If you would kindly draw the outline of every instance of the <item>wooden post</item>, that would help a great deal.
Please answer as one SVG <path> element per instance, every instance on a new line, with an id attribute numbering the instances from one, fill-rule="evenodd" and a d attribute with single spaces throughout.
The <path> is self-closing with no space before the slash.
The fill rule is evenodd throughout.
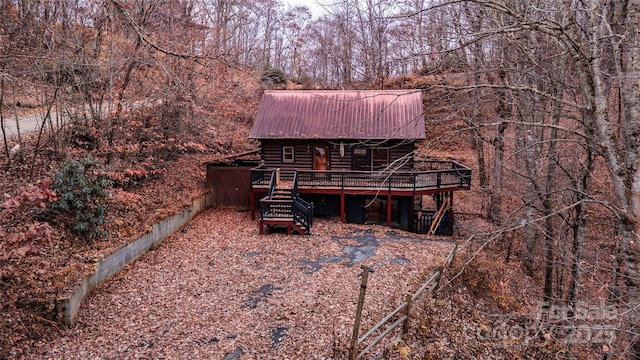
<path id="1" fill-rule="evenodd" d="M 449 254 L 445 262 L 441 265 L 439 270 L 437 272 L 439 273 L 437 278 L 435 288 L 434 286 L 434 291 L 439 289 L 441 280 L 444 276 L 448 268 L 452 262 L 457 252 L 458 246 L 458 244 L 455 244 L 453 249 L 452 250 Z"/>
<path id="2" fill-rule="evenodd" d="M 251 216 L 251 220 L 255 220 L 255 214 L 256 210 L 255 205 L 255 198 L 256 194 L 255 190 L 252 189 L 250 197 L 250 204 Z"/>
<path id="3" fill-rule="evenodd" d="M 280 183 L 280 168 L 276 168 L 275 170 L 276 182 L 275 180 L 276 187 L 279 187 Z"/>
<path id="4" fill-rule="evenodd" d="M 341 217 L 340 221 L 343 223 L 345 223 L 345 195 L 343 190 L 340 195 L 340 205 Z"/>
<path id="5" fill-rule="evenodd" d="M 408 334 L 409 330 L 410 322 L 410 315 L 412 304 L 412 296 L 411 294 L 407 294 L 405 300 L 406 298 L 406 304 L 405 312 L 406 318 L 403 324 L 402 333 L 403 336 L 407 334 Z"/>
<path id="6" fill-rule="evenodd" d="M 452 236 L 455 228 L 454 210 L 453 207 L 453 199 L 454 193 L 452 190 L 449 194 L 449 209 L 450 223 Z"/>
<path id="7" fill-rule="evenodd" d="M 387 226 L 390 227 L 391 227 L 392 209 L 392 196 L 390 192 L 387 197 Z"/>
<path id="8" fill-rule="evenodd" d="M 358 354 L 357 350 L 358 346 L 358 339 L 359 329 L 366 290 L 369 272 L 373 272 L 373 269 L 366 265 L 362 265 L 361 268 L 363 269 L 362 276 L 362 280 L 360 290 L 359 298 L 357 306 L 354 327 L 352 335 L 351 343 L 349 351 L 349 360 L 356 360 Z"/>

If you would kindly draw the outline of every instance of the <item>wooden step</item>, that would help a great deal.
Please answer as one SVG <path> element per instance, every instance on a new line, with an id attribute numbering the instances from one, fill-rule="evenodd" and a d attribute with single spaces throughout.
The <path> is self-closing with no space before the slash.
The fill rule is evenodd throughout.
<path id="1" fill-rule="evenodd" d="M 308 233 L 308 232 L 305 226 L 299 222 L 293 222 L 292 225 L 293 229 L 302 235 L 307 235 Z"/>
<path id="2" fill-rule="evenodd" d="M 289 195 L 290 196 L 285 195 L 273 194 L 271 200 L 293 200 L 293 198 Z"/>
<path id="3" fill-rule="evenodd" d="M 287 235 L 294 231 L 302 235 L 310 234 L 310 229 L 309 229 L 301 223 L 293 220 L 293 218 L 264 218 L 259 221 L 260 227 L 260 234 L 264 234 L 264 226 L 287 226 Z"/>
<path id="4" fill-rule="evenodd" d="M 273 211 L 271 212 L 265 213 L 262 218 L 269 219 L 293 219 L 291 212 L 282 211 L 282 212 Z"/>
<path id="5" fill-rule="evenodd" d="M 264 203 L 263 210 L 260 220 L 260 234 L 264 234 L 264 227 L 285 226 L 289 235 L 293 231 L 305 235 L 310 233 L 310 227 L 298 221 L 294 216 L 294 211 L 301 211 L 300 206 L 297 202 L 294 192 L 295 184 L 291 181 L 280 181 L 277 173 L 276 182 L 274 187 L 270 188 L 270 195 L 268 199 L 263 199 Z M 305 210 L 307 206 L 301 210 Z"/>

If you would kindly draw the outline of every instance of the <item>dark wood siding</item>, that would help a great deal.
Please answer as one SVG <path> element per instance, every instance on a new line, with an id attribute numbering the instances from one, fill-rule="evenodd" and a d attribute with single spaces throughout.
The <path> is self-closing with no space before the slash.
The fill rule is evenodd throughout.
<path id="1" fill-rule="evenodd" d="M 234 208 L 238 210 L 250 210 L 251 179 L 250 170 L 253 166 L 231 166 L 227 164 L 207 164 L 207 187 L 211 190 L 213 197 L 213 207 L 220 208 Z"/>
<path id="2" fill-rule="evenodd" d="M 394 147 L 390 149 L 390 161 L 392 162 L 399 159 L 408 154 L 412 152 L 415 148 L 413 143 L 408 144 L 401 144 Z M 408 161 L 404 162 L 400 170 L 407 171 L 412 169 L 413 165 L 413 157 L 412 155 Z"/>
<path id="3" fill-rule="evenodd" d="M 309 170 L 312 168 L 312 161 L 311 144 L 307 142 L 280 140 L 263 140 L 261 143 L 263 165 L 268 168 L 280 168 L 284 170 L 304 169 Z M 284 163 L 282 160 L 282 146 L 294 146 L 294 163 Z M 308 144 L 310 148 L 306 148 Z"/>
<path id="4" fill-rule="evenodd" d="M 306 169 L 308 170 L 312 169 L 312 150 L 314 145 L 329 145 L 329 156 L 327 170 L 352 170 L 352 153 L 354 146 L 362 146 L 363 142 L 350 142 L 342 141 L 344 151 L 342 156 L 340 153 L 341 141 L 337 140 L 333 141 L 317 139 L 319 140 L 262 140 L 261 143 L 263 165 L 268 168 L 280 168 L 283 170 Z M 414 150 L 414 143 L 401 143 L 398 141 L 390 141 L 384 144 L 379 144 L 375 141 L 376 147 L 389 147 L 389 153 L 390 163 L 410 153 Z M 282 157 L 282 146 L 294 146 L 294 163 L 284 163 Z M 411 157 L 411 161 L 406 162 L 399 170 L 410 170 L 413 162 Z"/>
<path id="5" fill-rule="evenodd" d="M 340 141 L 335 141 L 330 148 L 330 153 L 331 169 L 336 170 L 342 169 L 343 170 L 351 170 L 351 152 L 350 148 L 349 143 L 343 142 L 344 150 L 344 156 L 340 156 Z"/>

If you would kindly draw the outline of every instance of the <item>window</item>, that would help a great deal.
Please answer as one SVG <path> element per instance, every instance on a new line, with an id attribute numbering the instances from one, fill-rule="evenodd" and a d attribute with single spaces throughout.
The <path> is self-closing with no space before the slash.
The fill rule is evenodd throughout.
<path id="1" fill-rule="evenodd" d="M 389 150 L 382 148 L 361 148 L 354 148 L 352 155 L 352 170 L 369 171 L 376 171 L 383 170 L 389 163 Z"/>
<path id="2" fill-rule="evenodd" d="M 363 171 L 370 171 L 370 162 L 367 149 L 361 147 L 357 147 L 353 149 L 352 162 L 352 170 Z"/>
<path id="3" fill-rule="evenodd" d="M 295 159 L 294 152 L 294 146 L 283 146 L 282 151 L 282 162 L 285 163 L 294 163 Z"/>
<path id="4" fill-rule="evenodd" d="M 371 166 L 372 170 L 382 170 L 386 168 L 389 162 L 389 150 L 387 149 L 374 148 L 370 150 L 372 155 L 371 158 Z"/>

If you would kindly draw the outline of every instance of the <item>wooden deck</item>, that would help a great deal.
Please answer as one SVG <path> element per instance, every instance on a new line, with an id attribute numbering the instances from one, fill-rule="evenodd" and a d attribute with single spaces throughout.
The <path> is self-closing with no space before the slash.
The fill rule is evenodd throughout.
<path id="1" fill-rule="evenodd" d="M 416 164 L 417 169 L 412 171 L 383 172 L 372 172 L 341 170 L 318 171 L 310 170 L 297 170 L 297 189 L 300 193 L 355 194 L 377 193 L 381 192 L 396 194 L 425 194 L 439 192 L 447 192 L 459 190 L 469 190 L 471 181 L 471 169 L 461 164 L 451 161 L 430 161 Z M 258 167 L 251 170 L 252 182 L 252 188 L 256 191 L 268 189 L 271 179 L 273 169 Z M 293 177 L 293 172 L 281 172 L 280 177 L 285 181 Z"/>

